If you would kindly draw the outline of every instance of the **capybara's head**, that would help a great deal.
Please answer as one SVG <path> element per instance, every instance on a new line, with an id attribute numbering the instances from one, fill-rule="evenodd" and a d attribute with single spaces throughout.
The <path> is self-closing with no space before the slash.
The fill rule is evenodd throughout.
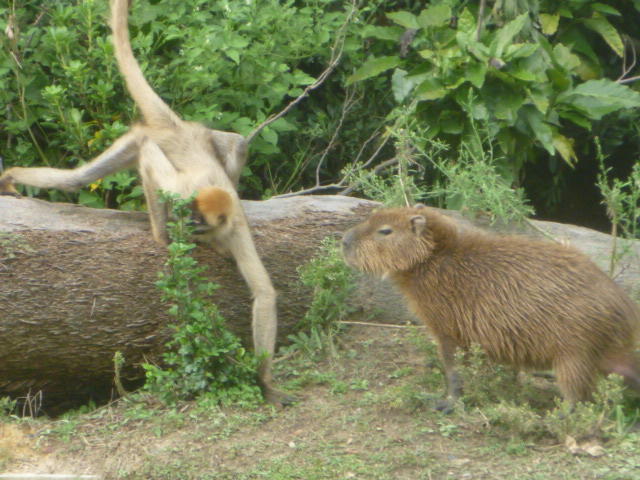
<path id="1" fill-rule="evenodd" d="M 347 231 L 344 235 L 342 241 L 342 247 L 345 260 L 350 266 L 364 272 L 380 276 L 385 276 L 391 273 L 410 270 L 420 263 L 428 259 L 436 246 L 433 226 L 444 221 L 449 226 L 446 219 L 432 209 L 419 204 L 413 207 L 383 209 L 375 212 L 365 221 Z"/>

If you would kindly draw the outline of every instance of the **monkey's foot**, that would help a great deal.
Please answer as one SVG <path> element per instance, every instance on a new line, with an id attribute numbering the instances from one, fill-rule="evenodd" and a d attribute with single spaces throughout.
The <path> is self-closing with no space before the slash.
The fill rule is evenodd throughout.
<path id="1" fill-rule="evenodd" d="M 267 386 L 262 388 L 263 395 L 265 399 L 268 403 L 272 404 L 278 407 L 285 407 L 293 405 L 295 403 L 299 402 L 299 398 L 295 396 L 281 391 L 269 386 Z"/>

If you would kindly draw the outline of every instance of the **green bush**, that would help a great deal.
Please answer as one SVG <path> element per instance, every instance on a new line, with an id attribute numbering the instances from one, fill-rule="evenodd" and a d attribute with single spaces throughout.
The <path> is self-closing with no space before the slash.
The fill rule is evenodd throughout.
<path id="1" fill-rule="evenodd" d="M 310 305 L 299 325 L 301 331 L 288 337 L 292 344 L 289 349 L 299 350 L 311 355 L 321 352 L 336 353 L 333 337 L 341 330 L 340 321 L 344 320 L 356 310 L 348 303 L 349 296 L 353 293 L 355 286 L 354 276 L 352 272 L 343 261 L 337 241 L 331 237 L 326 237 L 321 243 L 317 254 L 307 263 L 301 266 L 298 270 L 302 284 L 313 289 L 313 297 Z"/>
<path id="2" fill-rule="evenodd" d="M 175 220 L 167 225 L 171 241 L 165 272 L 160 273 L 157 285 L 161 292 L 163 300 L 170 304 L 169 313 L 174 318 L 172 339 L 168 342 L 162 365 L 145 364 L 146 380 L 145 388 L 168 403 L 205 394 L 215 401 L 224 402 L 254 402 L 261 396 L 257 381 L 257 359 L 242 346 L 240 339 L 227 329 L 225 321 L 209 298 L 217 287 L 202 275 L 204 270 L 190 254 L 195 245 L 187 240 L 193 229 L 186 223 L 190 210 L 188 200 L 181 200 L 176 196 L 167 195 L 164 200 L 172 202 Z"/>
<path id="3" fill-rule="evenodd" d="M 336 34 L 346 17 L 342 2 L 327 0 L 300 2 L 272 0 L 260 2 L 210 2 L 201 0 L 134 1 L 130 17 L 132 47 L 149 81 L 164 100 L 186 119 L 203 122 L 211 127 L 246 134 L 270 114 L 276 112 L 303 90 L 324 67 Z M 45 0 L 0 6 L 0 29 L 10 34 L 2 36 L 0 55 L 0 104 L 4 106 L 0 122 L 0 141 L 6 166 L 31 166 L 74 167 L 97 155 L 116 138 L 124 133 L 135 117 L 132 102 L 126 93 L 115 62 L 107 24 L 107 0 Z M 253 143 L 252 161 L 244 173 L 243 187 L 252 195 L 259 195 L 268 185 L 270 163 L 288 157 L 279 146 L 279 137 L 297 130 L 298 119 L 291 115 L 265 128 Z M 138 208 L 142 201 L 142 193 L 130 172 L 122 172 L 95 183 L 78 195 L 79 202 L 87 205 Z M 74 195 L 28 189 L 30 194 L 38 193 L 52 199 L 75 199 Z"/>
<path id="4" fill-rule="evenodd" d="M 525 162 L 548 159 L 550 174 L 544 180 L 555 194 L 560 186 L 557 157 L 570 166 L 576 165 L 578 141 L 588 137 L 594 124 L 608 114 L 640 107 L 640 94 L 621 82 L 603 77 L 605 73 L 613 75 L 607 62 L 613 52 L 618 61 L 611 63 L 621 67 L 624 51 L 623 36 L 626 31 L 633 35 L 631 23 L 624 21 L 621 7 L 585 0 L 567 3 L 539 0 L 490 2 L 479 23 L 478 2 L 470 3 L 459 0 L 434 0 L 422 9 L 390 10 L 382 22 L 365 26 L 361 33 L 374 47 L 370 49 L 370 56 L 349 79 L 349 83 L 376 86 L 381 79 L 391 92 L 397 105 L 417 104 L 414 115 L 429 136 L 451 145 L 447 159 L 450 167 L 458 164 L 463 145 L 480 147 L 474 124 L 485 124 L 494 153 L 495 167 L 508 187 L 521 184 Z M 410 43 L 406 41 L 410 32 L 415 35 Z M 433 184 L 433 179 L 426 179 L 426 185 Z M 638 14 L 638 4 L 631 16 Z M 399 42 L 407 48 L 398 49 Z"/>

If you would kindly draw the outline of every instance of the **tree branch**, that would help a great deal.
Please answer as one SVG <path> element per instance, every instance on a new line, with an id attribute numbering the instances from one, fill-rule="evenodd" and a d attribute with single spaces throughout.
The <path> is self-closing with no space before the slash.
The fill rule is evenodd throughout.
<path id="1" fill-rule="evenodd" d="M 248 144 L 266 127 L 284 116 L 295 106 L 308 96 L 310 92 L 321 86 L 324 82 L 336 68 L 340 61 L 342 56 L 346 36 L 345 32 L 346 28 L 351 21 L 356 11 L 356 0 L 352 0 L 351 5 L 351 9 L 345 21 L 338 31 L 336 40 L 331 50 L 331 55 L 328 67 L 319 75 L 315 82 L 307 86 L 303 92 L 297 98 L 292 101 L 282 110 L 278 113 L 270 116 L 253 130 L 246 138 Z"/>

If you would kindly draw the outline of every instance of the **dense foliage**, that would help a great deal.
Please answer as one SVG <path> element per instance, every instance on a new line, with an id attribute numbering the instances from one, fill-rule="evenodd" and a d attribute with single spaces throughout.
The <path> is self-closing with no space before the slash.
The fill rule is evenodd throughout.
<path id="1" fill-rule="evenodd" d="M 580 210 L 597 208 L 601 198 L 594 185 L 599 167 L 593 137 L 598 134 L 612 176 L 627 177 L 640 150 L 640 95 L 636 91 L 640 1 L 488 0 L 480 13 L 480 3 L 463 0 L 369 0 L 267 0 L 261 1 L 151 0 L 134 2 L 130 21 L 133 48 L 153 86 L 168 103 L 185 118 L 245 134 L 291 101 L 325 69 L 335 47 L 342 55 L 339 67 L 326 82 L 285 117 L 266 128 L 252 144 L 251 158 L 241 181 L 242 195 L 253 198 L 326 185 L 320 192 L 358 191 L 345 177 L 346 170 L 375 171 L 375 176 L 396 175 L 399 170 L 386 168 L 400 150 L 412 153 L 429 151 L 434 142 L 443 145 L 437 165 L 424 154 L 411 159 L 413 182 L 423 193 L 452 180 L 445 170 L 459 164 L 462 152 L 475 159 L 491 149 L 489 167 L 508 187 L 522 187 L 542 215 L 560 206 L 579 214 Z M 0 52 L 0 142 L 5 165 L 75 166 L 97 155 L 137 117 L 116 68 L 106 20 L 107 0 L 10 0 L 0 6 L 2 48 Z M 29 193 L 56 199 L 77 199 L 85 205 L 140 209 L 144 201 L 134 173 L 123 171 L 87 187 L 78 196 L 30 189 Z M 443 195 L 445 204 L 460 207 L 460 195 Z M 411 125 L 412 131 L 398 132 L 398 125 Z M 344 26 L 353 5 L 358 9 Z M 570 202 L 573 191 L 582 205 Z M 409 136 L 411 145 L 398 141 Z"/>

